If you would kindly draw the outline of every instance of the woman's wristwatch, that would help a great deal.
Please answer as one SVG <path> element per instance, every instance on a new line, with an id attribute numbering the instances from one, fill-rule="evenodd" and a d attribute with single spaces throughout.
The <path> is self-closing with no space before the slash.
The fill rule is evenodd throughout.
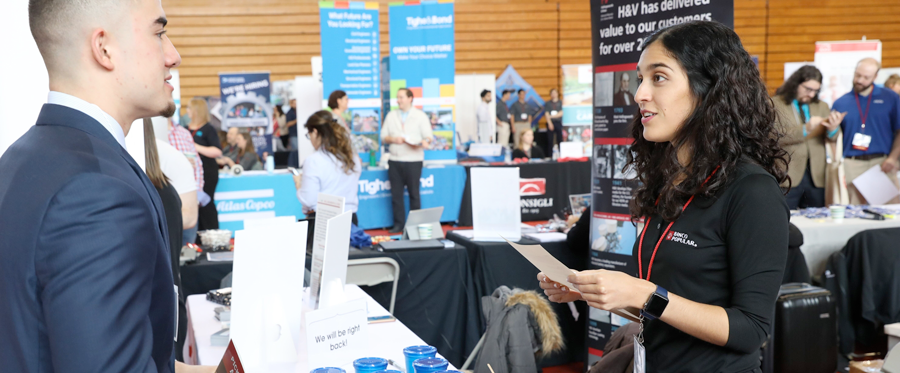
<path id="1" fill-rule="evenodd" d="M 646 319 L 651 320 L 658 319 L 663 313 L 669 302 L 667 290 L 657 285 L 656 291 L 652 294 L 644 305 L 643 309 L 641 311 L 641 315 Z"/>

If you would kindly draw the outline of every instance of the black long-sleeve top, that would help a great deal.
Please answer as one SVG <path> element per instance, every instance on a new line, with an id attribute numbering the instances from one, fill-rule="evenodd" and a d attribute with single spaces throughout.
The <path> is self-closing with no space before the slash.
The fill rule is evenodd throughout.
<path id="1" fill-rule="evenodd" d="M 759 349 L 769 333 L 776 298 L 782 278 L 787 256 L 789 212 L 782 192 L 774 178 L 758 165 L 741 162 L 731 182 L 713 198 L 696 197 L 664 238 L 654 261 L 650 281 L 681 297 L 700 303 L 724 307 L 729 323 L 728 340 L 724 347 L 717 346 L 686 334 L 660 320 L 646 321 L 644 332 L 648 372 L 760 372 Z M 668 224 L 657 215 L 650 218 L 643 244 L 641 267 L 645 278 L 654 247 Z M 638 258 L 638 242 L 633 248 L 633 258 Z"/>

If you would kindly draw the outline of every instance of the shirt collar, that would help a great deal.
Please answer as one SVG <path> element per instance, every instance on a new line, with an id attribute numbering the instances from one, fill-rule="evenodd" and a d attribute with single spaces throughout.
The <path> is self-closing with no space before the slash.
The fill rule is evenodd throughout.
<path id="1" fill-rule="evenodd" d="M 97 106 L 74 96 L 56 91 L 49 91 L 47 103 L 68 107 L 72 109 L 77 110 L 89 116 L 101 124 L 113 136 L 123 149 L 126 148 L 125 135 L 121 126 L 114 118 Z"/>

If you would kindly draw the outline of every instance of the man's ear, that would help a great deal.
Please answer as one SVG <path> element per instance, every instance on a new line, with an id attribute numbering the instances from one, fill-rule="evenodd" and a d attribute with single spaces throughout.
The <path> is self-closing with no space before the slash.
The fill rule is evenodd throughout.
<path id="1" fill-rule="evenodd" d="M 113 64 L 110 50 L 111 40 L 105 29 L 97 28 L 91 34 L 91 54 L 94 60 L 102 67 L 110 71 L 114 70 L 114 64 Z"/>

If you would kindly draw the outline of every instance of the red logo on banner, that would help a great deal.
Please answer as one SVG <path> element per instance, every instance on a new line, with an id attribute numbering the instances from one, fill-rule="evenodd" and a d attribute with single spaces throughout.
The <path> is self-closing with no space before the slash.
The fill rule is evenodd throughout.
<path id="1" fill-rule="evenodd" d="M 542 195 L 546 193 L 546 178 L 534 178 L 532 179 L 520 179 L 520 196 L 531 196 Z"/>
<path id="2" fill-rule="evenodd" d="M 667 240 L 672 240 L 674 234 L 675 233 L 671 231 L 667 234 L 666 239 Z"/>

